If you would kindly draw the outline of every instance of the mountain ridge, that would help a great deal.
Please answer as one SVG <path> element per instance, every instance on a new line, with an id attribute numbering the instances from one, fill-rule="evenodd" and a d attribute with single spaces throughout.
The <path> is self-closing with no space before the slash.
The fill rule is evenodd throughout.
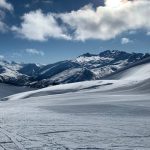
<path id="1" fill-rule="evenodd" d="M 94 54 L 86 53 L 72 60 L 68 60 L 57 62 L 52 64 L 44 65 L 39 65 L 32 63 L 27 64 L 12 62 L 11 63 L 7 61 L 3 60 L 0 61 L 0 82 L 3 83 L 11 84 L 21 86 L 29 86 L 33 87 L 40 88 L 46 87 L 50 85 L 54 85 L 66 83 L 70 83 L 91 80 L 96 80 L 104 78 L 116 72 L 144 59 L 150 57 L 149 53 L 144 54 L 142 53 L 130 53 L 122 51 L 116 50 L 107 50 L 98 54 Z"/>

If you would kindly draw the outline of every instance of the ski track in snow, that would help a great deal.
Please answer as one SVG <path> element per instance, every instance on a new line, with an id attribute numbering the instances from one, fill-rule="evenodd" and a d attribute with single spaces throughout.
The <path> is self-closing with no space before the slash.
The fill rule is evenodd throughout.
<path id="1" fill-rule="evenodd" d="M 24 150 L 23 146 L 17 141 L 15 137 L 8 132 L 2 128 L 0 126 L 0 133 L 3 133 L 6 137 L 7 135 L 8 139 L 10 139 L 12 143 L 13 144 L 19 149 Z"/>

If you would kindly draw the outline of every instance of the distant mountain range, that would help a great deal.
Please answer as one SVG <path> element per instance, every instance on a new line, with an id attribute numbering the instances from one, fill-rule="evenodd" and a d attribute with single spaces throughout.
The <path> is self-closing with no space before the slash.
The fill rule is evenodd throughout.
<path id="1" fill-rule="evenodd" d="M 46 87 L 50 85 L 54 85 L 66 83 L 70 83 L 89 80 L 95 80 L 104 78 L 116 72 L 132 65 L 146 58 L 150 57 L 150 54 L 136 53 L 128 53 L 123 51 L 113 50 L 106 50 L 97 55 L 88 53 L 82 55 L 72 60 L 61 61 L 53 64 L 44 65 L 30 64 L 24 64 L 13 62 L 9 62 L 4 60 L 0 60 L 0 82 L 3 83 L 11 84 L 21 86 L 28 86 L 32 87 L 41 88 Z"/>

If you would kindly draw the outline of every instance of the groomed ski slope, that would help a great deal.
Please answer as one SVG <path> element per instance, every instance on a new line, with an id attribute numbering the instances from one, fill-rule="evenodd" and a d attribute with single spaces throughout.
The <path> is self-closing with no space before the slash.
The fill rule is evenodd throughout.
<path id="1" fill-rule="evenodd" d="M 0 106 L 0 148 L 7 150 L 13 149 L 40 150 L 115 150 L 150 150 L 150 80 L 150 66 L 148 62 L 131 68 L 129 70 L 125 70 L 115 75 L 114 80 L 92 81 L 82 82 L 51 87 L 39 90 L 22 93 L 10 96 L 1 101 Z M 140 78 L 139 75 L 139 69 L 140 71 Z"/>

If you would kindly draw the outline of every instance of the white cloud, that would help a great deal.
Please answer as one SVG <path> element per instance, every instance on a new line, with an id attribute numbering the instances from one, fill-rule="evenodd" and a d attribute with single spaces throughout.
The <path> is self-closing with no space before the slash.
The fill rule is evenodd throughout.
<path id="1" fill-rule="evenodd" d="M 111 8 L 115 8 L 119 7 L 128 2 L 127 0 L 105 0 L 105 4 L 106 6 Z"/>
<path id="2" fill-rule="evenodd" d="M 64 33 L 64 29 L 61 27 L 60 27 L 52 14 L 43 14 L 41 10 L 36 10 L 38 11 L 34 11 L 24 14 L 24 16 L 22 18 L 23 22 L 21 23 L 21 27 L 12 26 L 12 30 L 18 33 L 21 37 L 31 40 L 44 41 L 48 39 L 49 38 L 53 38 L 68 39 L 66 40 L 71 39 Z"/>
<path id="3" fill-rule="evenodd" d="M 105 6 L 100 6 L 94 9 L 90 4 L 76 11 L 72 11 L 68 13 L 60 13 L 54 14 L 50 13 L 46 14 L 39 10 L 30 12 L 26 14 L 22 17 L 22 22 L 19 28 L 15 26 L 11 29 L 18 33 L 22 37 L 31 40 L 44 41 L 50 38 L 64 39 L 71 40 L 79 40 L 84 41 L 90 39 L 94 39 L 107 40 L 112 39 L 124 32 L 135 31 L 141 29 L 148 31 L 150 30 L 150 19 L 147 18 L 150 13 L 150 0 L 105 0 Z M 58 24 L 58 20 L 60 20 L 59 22 Z M 61 21 L 61 26 L 60 24 Z"/>
<path id="4" fill-rule="evenodd" d="M 9 3 L 5 0 L 0 0 L 0 8 L 1 8 L 11 11 L 13 10 L 13 8 L 12 4 Z"/>
<path id="5" fill-rule="evenodd" d="M 2 55 L 0 55 L 0 60 L 4 59 L 5 57 Z"/>
<path id="6" fill-rule="evenodd" d="M 150 13 L 150 1 L 145 0 L 127 1 L 123 3 L 116 4 L 116 7 L 110 7 L 112 3 L 112 6 L 114 1 L 114 0 L 108 0 L 107 2 L 109 1 L 106 6 L 103 7 L 101 6 L 94 9 L 90 6 L 89 5 L 77 11 L 73 11 L 69 13 L 61 14 L 59 16 L 62 20 L 65 23 L 72 29 L 75 31 L 73 36 L 75 40 L 80 40 L 95 39 L 108 40 L 114 38 L 122 33 L 130 30 L 145 29 L 145 30 L 150 29 L 150 21 L 147 17 Z"/>
<path id="7" fill-rule="evenodd" d="M 43 51 L 40 51 L 36 49 L 26 49 L 25 51 L 30 54 L 35 55 L 39 55 L 44 56 L 45 55 Z"/>
<path id="8" fill-rule="evenodd" d="M 127 44 L 133 42 L 128 38 L 122 38 L 121 40 L 121 44 Z"/>

